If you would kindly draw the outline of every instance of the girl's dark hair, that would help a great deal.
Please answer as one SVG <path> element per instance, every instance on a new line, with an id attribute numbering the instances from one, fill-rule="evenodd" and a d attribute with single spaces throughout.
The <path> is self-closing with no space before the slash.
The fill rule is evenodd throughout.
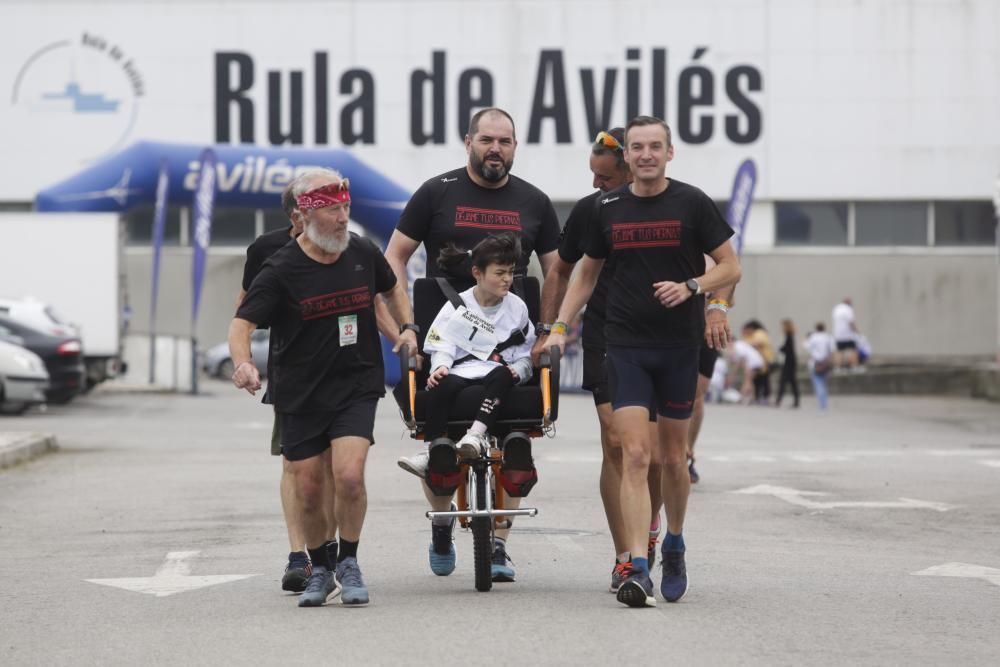
<path id="1" fill-rule="evenodd" d="M 521 255 L 521 246 L 519 238 L 511 232 L 504 232 L 489 236 L 481 241 L 470 251 L 466 251 L 459 248 L 453 243 L 449 243 L 441 248 L 437 262 L 438 266 L 445 271 L 456 268 L 465 261 L 471 259 L 471 265 L 483 271 L 489 264 L 512 265 L 516 264 Z"/>

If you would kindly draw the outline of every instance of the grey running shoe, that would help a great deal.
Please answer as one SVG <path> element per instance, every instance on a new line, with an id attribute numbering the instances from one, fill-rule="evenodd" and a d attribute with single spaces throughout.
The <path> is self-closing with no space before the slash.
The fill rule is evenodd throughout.
<path id="1" fill-rule="evenodd" d="M 315 607 L 322 606 L 341 592 L 333 573 L 323 566 L 315 566 L 309 578 L 304 591 L 299 599 L 298 607 Z"/>
<path id="2" fill-rule="evenodd" d="M 365 584 L 356 558 L 349 556 L 336 565 L 336 579 L 342 588 L 341 597 L 342 604 L 349 606 L 363 606 L 369 604 L 369 597 L 368 590 Z"/>
<path id="3" fill-rule="evenodd" d="M 456 566 L 456 550 L 454 544 L 453 532 L 456 521 L 453 517 L 450 522 L 444 525 L 432 524 L 432 542 L 429 548 L 429 561 L 432 572 L 439 576 L 446 576 L 451 574 Z M 457 511 L 457 506 L 452 502 L 450 511 Z"/>
<path id="4" fill-rule="evenodd" d="M 513 562 L 505 550 L 505 546 L 499 542 L 494 542 L 494 548 L 491 567 L 491 577 L 493 582 L 507 583 L 515 581 L 515 571 L 513 566 Z"/>
<path id="5" fill-rule="evenodd" d="M 660 588 L 661 593 L 667 602 L 676 602 L 684 597 L 688 589 L 688 579 L 686 571 L 685 550 L 672 550 L 662 549 L 662 576 Z"/>
<path id="6" fill-rule="evenodd" d="M 397 459 L 397 464 L 404 470 L 422 479 L 426 478 L 428 466 L 429 456 L 428 450 L 424 449 L 411 456 L 402 456 Z"/>

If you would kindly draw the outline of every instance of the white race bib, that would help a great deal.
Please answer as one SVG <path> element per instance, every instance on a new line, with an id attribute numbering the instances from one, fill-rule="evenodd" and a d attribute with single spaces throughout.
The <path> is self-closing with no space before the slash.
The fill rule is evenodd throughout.
<path id="1" fill-rule="evenodd" d="M 356 344 L 358 336 L 357 325 L 357 314 L 338 317 L 339 339 L 339 343 L 341 347 Z"/>
<path id="2" fill-rule="evenodd" d="M 480 315 L 469 310 L 464 305 L 459 307 L 442 328 L 441 337 L 450 344 L 467 351 L 474 356 L 482 360 L 488 359 L 498 344 L 494 324 Z"/>

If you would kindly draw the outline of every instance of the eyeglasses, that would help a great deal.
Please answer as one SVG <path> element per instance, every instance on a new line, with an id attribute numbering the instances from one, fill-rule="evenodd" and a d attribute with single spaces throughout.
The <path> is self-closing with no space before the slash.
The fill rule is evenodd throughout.
<path id="1" fill-rule="evenodd" d="M 608 148 L 619 151 L 623 151 L 623 145 L 612 135 L 605 131 L 600 131 L 596 136 L 594 140 L 594 144 L 600 144 Z"/>

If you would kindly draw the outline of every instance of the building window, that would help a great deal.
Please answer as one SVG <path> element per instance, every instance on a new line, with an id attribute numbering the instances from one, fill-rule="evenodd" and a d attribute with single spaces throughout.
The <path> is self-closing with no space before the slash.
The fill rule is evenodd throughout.
<path id="1" fill-rule="evenodd" d="M 256 238 L 256 210 L 249 208 L 217 208 L 213 210 L 211 236 L 211 246 L 247 246 Z"/>
<path id="2" fill-rule="evenodd" d="M 123 214 L 127 232 L 127 244 L 132 245 L 150 246 L 152 242 L 152 231 L 154 208 L 151 204 L 133 208 Z M 166 211 L 163 246 L 178 246 L 180 242 L 181 211 L 183 207 L 175 206 L 168 206 Z"/>
<path id="3" fill-rule="evenodd" d="M 935 209 L 935 245 L 946 246 L 992 245 L 996 238 L 996 222 L 994 208 L 990 201 L 939 201 L 934 203 Z"/>
<path id="4" fill-rule="evenodd" d="M 264 231 L 265 233 L 279 229 L 287 229 L 291 224 L 288 217 L 285 213 L 283 209 L 264 209 Z"/>
<path id="5" fill-rule="evenodd" d="M 826 246 L 841 246 L 847 244 L 848 214 L 848 205 L 843 202 L 780 202 L 775 205 L 776 217 L 776 245 L 783 246 L 807 245 Z"/>
<path id="6" fill-rule="evenodd" d="M 859 246 L 926 246 L 928 242 L 928 207 L 926 203 L 918 202 L 867 202 L 855 204 L 855 243 Z"/>

